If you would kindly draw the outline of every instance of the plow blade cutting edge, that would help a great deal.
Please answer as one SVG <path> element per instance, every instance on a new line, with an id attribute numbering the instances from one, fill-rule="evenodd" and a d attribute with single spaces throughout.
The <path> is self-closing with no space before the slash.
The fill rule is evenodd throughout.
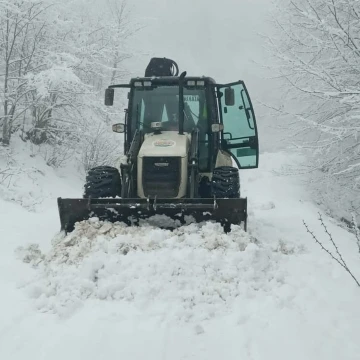
<path id="1" fill-rule="evenodd" d="M 102 198 L 89 198 L 69 199 L 57 198 L 61 225 L 61 229 L 67 233 L 74 230 L 75 223 L 88 219 L 92 217 L 96 217 L 103 221 L 118 222 L 123 222 L 129 225 L 136 225 L 139 219 L 146 219 L 156 215 L 165 215 L 174 220 L 178 220 L 183 224 L 186 216 L 192 216 L 196 222 L 212 220 L 221 223 L 224 227 L 225 231 L 229 231 L 230 224 L 240 225 L 242 221 L 244 224 L 244 229 L 246 232 L 247 214 L 247 198 L 233 199 L 234 198 L 204 199 L 142 199 L 136 198 L 132 199 Z"/>

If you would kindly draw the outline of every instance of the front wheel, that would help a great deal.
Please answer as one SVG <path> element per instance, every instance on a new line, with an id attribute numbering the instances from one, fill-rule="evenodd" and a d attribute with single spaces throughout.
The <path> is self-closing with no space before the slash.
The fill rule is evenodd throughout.
<path id="1" fill-rule="evenodd" d="M 108 166 L 101 166 L 90 169 L 86 177 L 86 182 L 84 186 L 84 199 L 89 197 L 96 198 L 113 197 L 121 196 L 121 180 L 119 172 L 116 168 Z"/>
<path id="2" fill-rule="evenodd" d="M 237 168 L 229 166 L 222 166 L 214 169 L 213 174 L 211 181 L 211 188 L 212 196 L 219 198 L 240 198 L 240 185 L 239 172 Z"/>

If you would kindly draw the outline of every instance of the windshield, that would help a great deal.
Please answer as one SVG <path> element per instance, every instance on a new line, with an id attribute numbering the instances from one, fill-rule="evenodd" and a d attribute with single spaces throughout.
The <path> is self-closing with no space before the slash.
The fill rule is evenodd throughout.
<path id="1" fill-rule="evenodd" d="M 157 87 L 148 89 L 144 88 L 135 88 L 133 94 L 132 114 L 133 126 L 147 132 L 151 132 L 151 122 L 161 122 L 163 130 L 179 130 L 179 86 L 159 86 Z M 205 88 L 191 89 L 184 87 L 184 132 L 191 132 L 198 123 L 206 119 Z"/>

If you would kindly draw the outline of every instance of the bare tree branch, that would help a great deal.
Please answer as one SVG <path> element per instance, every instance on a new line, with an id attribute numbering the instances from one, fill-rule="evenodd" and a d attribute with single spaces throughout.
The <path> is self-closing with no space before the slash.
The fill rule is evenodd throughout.
<path id="1" fill-rule="evenodd" d="M 316 236 L 309 228 L 305 221 L 303 219 L 303 223 L 307 231 L 312 237 L 314 240 L 321 248 L 323 250 L 347 272 L 353 279 L 360 288 L 360 283 L 351 271 L 347 265 L 340 252 L 337 245 L 336 244 L 323 221 L 321 214 L 319 212 L 319 220 L 325 232 L 328 236 L 331 244 L 332 244 L 335 249 L 335 255 L 329 250 L 320 242 Z"/>

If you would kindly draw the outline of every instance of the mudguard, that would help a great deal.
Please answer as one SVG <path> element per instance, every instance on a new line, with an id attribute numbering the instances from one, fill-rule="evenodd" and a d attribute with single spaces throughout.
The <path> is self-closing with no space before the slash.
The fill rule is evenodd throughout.
<path id="1" fill-rule="evenodd" d="M 181 223 L 185 223 L 185 216 L 192 216 L 196 222 L 213 220 L 222 224 L 226 232 L 230 231 L 230 224 L 240 225 L 243 221 L 245 232 L 247 225 L 247 198 L 213 198 L 205 199 L 201 198 L 185 199 L 145 199 L 135 198 L 131 199 L 113 198 L 89 198 L 69 199 L 57 198 L 61 227 L 61 229 L 67 233 L 73 231 L 76 223 L 93 217 L 97 217 L 101 220 L 113 222 L 124 222 L 130 225 L 136 225 L 140 219 L 145 219 L 155 215 L 165 215 L 175 220 L 179 219 Z"/>

